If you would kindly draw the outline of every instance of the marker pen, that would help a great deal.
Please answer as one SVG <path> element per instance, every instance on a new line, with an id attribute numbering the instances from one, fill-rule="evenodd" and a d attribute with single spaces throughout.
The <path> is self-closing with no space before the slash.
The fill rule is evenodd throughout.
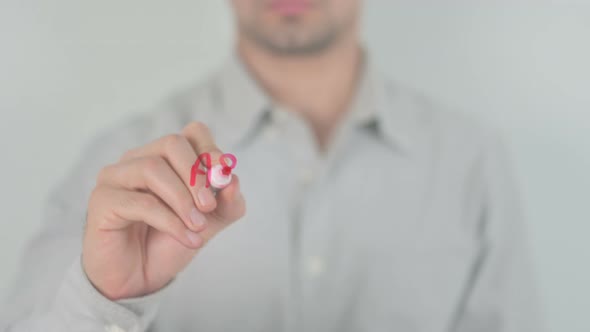
<path id="1" fill-rule="evenodd" d="M 215 194 L 222 189 L 226 187 L 231 183 L 232 177 L 232 168 L 228 166 L 225 166 L 218 164 L 209 169 L 207 176 L 213 192 Z"/>

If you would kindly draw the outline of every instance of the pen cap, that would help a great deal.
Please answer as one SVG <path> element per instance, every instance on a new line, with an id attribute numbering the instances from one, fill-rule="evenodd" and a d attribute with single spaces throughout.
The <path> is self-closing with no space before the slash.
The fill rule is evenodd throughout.
<path id="1" fill-rule="evenodd" d="M 208 172 L 208 178 L 211 186 L 215 188 L 220 189 L 224 188 L 230 184 L 232 179 L 231 168 L 227 167 L 223 167 L 222 165 L 214 165 Z"/>

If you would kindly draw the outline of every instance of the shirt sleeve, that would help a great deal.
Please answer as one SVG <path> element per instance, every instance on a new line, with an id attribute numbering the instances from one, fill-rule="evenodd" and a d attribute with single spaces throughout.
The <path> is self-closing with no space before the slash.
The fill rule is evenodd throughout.
<path id="1" fill-rule="evenodd" d="M 518 187 L 513 176 L 509 154 L 503 141 L 495 134 L 489 134 L 481 157 L 479 194 L 481 198 L 477 208 L 478 212 L 479 230 L 482 241 L 481 251 L 453 329 L 456 332 L 536 332 L 543 331 L 538 299 L 529 250 L 529 244 L 519 197 Z"/>
<path id="2" fill-rule="evenodd" d="M 108 164 L 116 161 L 125 150 L 139 144 L 131 137 L 125 136 L 127 131 L 119 131 L 116 133 L 108 132 L 98 137 L 88 144 L 77 164 L 71 168 L 64 179 L 55 186 L 48 196 L 42 215 L 40 231 L 28 243 L 22 256 L 20 272 L 11 286 L 9 296 L 0 303 L 0 331 L 24 332 L 83 331 L 146 331 L 156 314 L 160 297 L 167 287 L 157 292 L 144 297 L 114 301 L 110 301 L 94 288 L 84 273 L 81 262 L 82 241 L 86 219 L 86 209 L 89 196 L 95 184 L 96 175 L 101 168 Z"/>
<path id="3" fill-rule="evenodd" d="M 12 322 L 7 326 L 7 330 L 16 332 L 25 331 L 31 332 L 40 331 L 84 331 L 133 332 L 146 331 L 156 315 L 161 295 L 167 287 L 146 296 L 115 301 L 111 301 L 98 292 L 87 278 L 82 267 L 81 261 L 77 258 L 68 269 L 60 285 L 55 298 L 47 310 L 36 314 L 28 315 L 18 320 Z"/>

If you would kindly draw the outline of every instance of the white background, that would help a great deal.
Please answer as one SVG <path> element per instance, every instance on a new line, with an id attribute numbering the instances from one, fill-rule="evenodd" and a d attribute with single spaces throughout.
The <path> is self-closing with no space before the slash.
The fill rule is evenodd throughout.
<path id="1" fill-rule="evenodd" d="M 365 35 L 376 62 L 396 80 L 427 92 L 449 106 L 474 113 L 501 128 L 511 143 L 528 214 L 537 271 L 548 322 L 552 331 L 590 332 L 588 317 L 590 310 L 590 175 L 590 10 L 590 2 L 538 1 L 445 1 L 441 4 L 369 0 L 365 14 Z M 188 0 L 146 1 L 0 0 L 0 149 L 2 165 L 0 175 L 0 298 L 8 289 L 18 267 L 19 253 L 40 223 L 40 207 L 49 187 L 59 179 L 78 156 L 83 144 L 98 131 L 135 112 L 144 109 L 176 89 L 203 76 L 220 63 L 232 44 L 232 19 L 225 0 Z"/>

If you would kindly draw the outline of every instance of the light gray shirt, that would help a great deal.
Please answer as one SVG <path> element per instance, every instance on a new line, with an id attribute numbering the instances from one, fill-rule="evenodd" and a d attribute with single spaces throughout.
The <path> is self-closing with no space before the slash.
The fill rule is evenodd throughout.
<path id="1" fill-rule="evenodd" d="M 22 270 L 1 312 L 0 331 L 249 331 L 264 332 L 279 331 L 528 332 L 540 331 L 523 221 L 507 154 L 496 134 L 468 116 L 443 109 L 418 93 L 385 79 L 367 59 L 355 99 L 325 154 L 319 151 L 310 127 L 298 115 L 275 105 L 248 73 L 234 52 L 227 65 L 204 81 L 169 98 L 156 107 L 97 137 L 85 150 L 79 162 L 49 196 L 40 233 L 30 243 L 24 255 Z M 221 149 L 238 156 L 237 170 L 247 205 L 247 215 L 214 238 L 168 286 L 149 296 L 112 302 L 101 295 L 89 282 L 79 262 L 87 201 L 100 168 L 117 160 L 127 150 L 167 134 L 178 132 L 192 119 L 208 123 Z"/>

